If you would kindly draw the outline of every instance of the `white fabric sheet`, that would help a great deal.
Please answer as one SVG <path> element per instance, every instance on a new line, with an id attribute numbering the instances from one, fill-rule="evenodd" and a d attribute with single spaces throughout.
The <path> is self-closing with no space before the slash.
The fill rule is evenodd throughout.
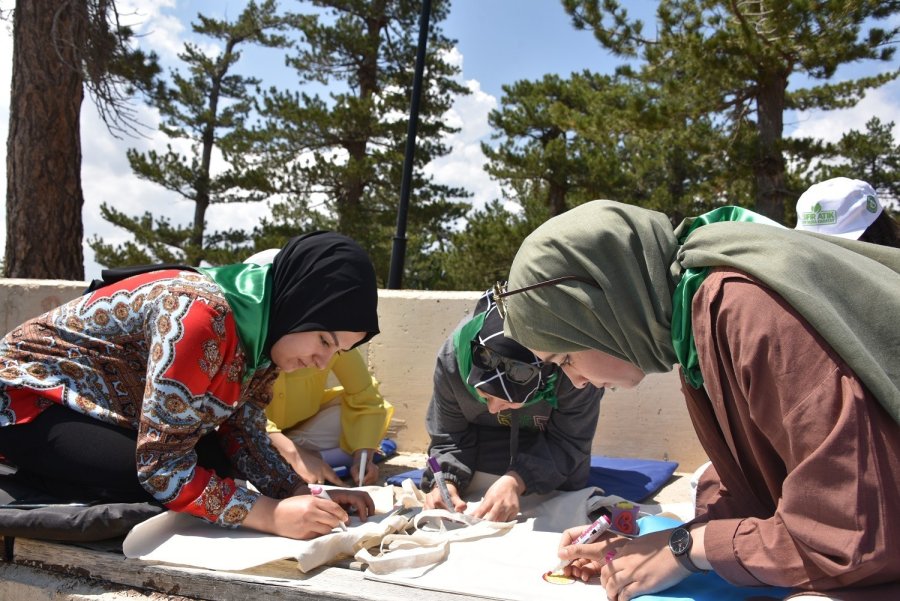
<path id="1" fill-rule="evenodd" d="M 134 527 L 123 542 L 123 552 L 126 557 L 143 559 L 217 570 L 242 570 L 280 559 L 295 558 L 301 571 L 308 571 L 342 556 L 352 557 L 363 545 L 374 544 L 388 533 L 403 529 L 409 521 L 406 517 L 389 515 L 393 507 L 394 497 L 393 487 L 379 487 L 370 486 L 356 488 L 368 492 L 375 502 L 376 516 L 364 524 L 352 515 L 348 532 L 337 531 L 310 541 L 303 541 L 262 533 L 248 529 L 225 529 L 189 515 L 170 511 L 152 518 Z"/>
<path id="2" fill-rule="evenodd" d="M 563 585 L 547 583 L 542 576 L 559 562 L 556 553 L 560 533 L 533 531 L 534 518 L 515 526 L 503 536 L 450 545 L 450 552 L 448 558 L 421 575 L 416 571 L 411 575 L 400 571 L 389 574 L 377 575 L 366 570 L 365 579 L 459 594 L 480 598 L 510 601 L 604 601 L 607 597 L 597 578 L 593 583 L 575 582 Z"/>
<path id="3" fill-rule="evenodd" d="M 300 541 L 261 533 L 246 529 L 224 529 L 188 515 L 170 512 L 155 517 L 133 528 L 123 543 L 123 552 L 128 557 L 219 570 L 241 570 L 286 558 L 296 558 L 300 570 L 306 572 L 341 557 L 352 557 L 361 549 L 373 546 L 377 554 L 379 540 L 388 534 L 404 530 L 410 522 L 411 514 L 389 515 L 395 504 L 410 507 L 420 506 L 423 495 L 409 480 L 396 496 L 394 487 L 360 487 L 374 497 L 377 515 L 364 524 L 352 517 L 348 533 L 336 531 L 311 541 Z M 550 561 L 545 570 L 552 568 L 560 532 L 569 527 L 589 523 L 588 514 L 601 504 L 615 503 L 619 497 L 591 497 L 599 490 L 590 488 L 577 491 L 524 496 L 521 502 L 521 523 L 512 529 L 517 532 L 526 531 L 530 534 L 519 534 L 505 555 L 513 559 L 512 566 L 519 565 L 515 573 L 522 576 L 522 557 L 541 556 L 537 553 L 524 553 L 516 547 L 519 543 L 536 546 L 549 553 Z M 440 561 L 449 565 L 437 573 L 453 569 L 458 561 L 465 561 L 469 549 L 504 547 L 504 542 L 490 542 L 485 538 L 474 541 L 450 542 L 451 551 Z M 473 481 L 469 512 L 474 508 L 496 476 L 477 474 Z M 464 546 L 468 551 L 452 554 L 452 548 Z M 507 539 L 511 532 L 491 538 Z M 649 507 L 654 514 L 665 508 Z M 482 560 L 481 570 L 492 562 Z M 420 581 L 411 585 L 432 586 Z M 572 584 L 555 588 L 572 589 Z M 544 562 L 540 562 L 533 567 L 540 568 Z M 465 583 L 456 578 L 461 587 Z"/>

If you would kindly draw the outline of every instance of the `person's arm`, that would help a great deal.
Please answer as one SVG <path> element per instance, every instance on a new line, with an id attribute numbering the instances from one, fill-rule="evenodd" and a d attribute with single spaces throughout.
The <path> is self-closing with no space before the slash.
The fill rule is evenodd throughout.
<path id="1" fill-rule="evenodd" d="M 239 525 L 260 494 L 236 486 L 235 482 L 197 464 L 195 446 L 201 437 L 236 404 L 241 393 L 240 380 L 244 365 L 234 321 L 229 316 L 222 317 L 223 307 L 167 292 L 147 302 L 146 343 L 151 352 L 148 357 L 145 392 L 139 419 L 136 451 L 138 480 L 144 488 L 169 509 L 194 515 L 221 525 L 234 526 Z M 186 300 L 191 304 L 176 312 L 171 307 L 181 307 Z"/>
<path id="2" fill-rule="evenodd" d="M 243 392 L 243 404 L 225 421 L 218 427 L 218 434 L 224 448 L 232 463 L 240 473 L 265 495 L 278 499 L 290 496 L 301 482 L 299 476 L 273 444 L 270 435 L 266 430 L 267 420 L 264 411 L 265 406 L 271 397 L 272 385 L 277 373 L 274 368 L 256 373 Z"/>
<path id="3" fill-rule="evenodd" d="M 301 478 L 306 483 L 328 483 L 339 486 L 345 485 L 342 480 L 328 463 L 324 461 L 318 452 L 304 449 L 298 446 L 282 432 L 269 430 L 268 434 L 271 444 Z"/>
<path id="4" fill-rule="evenodd" d="M 469 421 L 461 408 L 460 403 L 475 402 L 462 382 L 458 370 L 451 340 L 447 340 L 439 352 L 433 377 L 433 391 L 426 415 L 426 429 L 430 437 L 429 455 L 436 457 L 449 483 L 453 483 L 458 491 L 463 492 L 471 480 L 477 457 L 478 436 L 476 427 Z M 433 487 L 433 476 L 427 468 L 422 479 L 422 490 L 427 491 Z"/>
<path id="5" fill-rule="evenodd" d="M 592 443 L 596 432 L 601 398 L 604 391 L 589 385 L 581 389 L 575 388 L 562 373 L 558 389 L 558 407 L 551 412 L 543 432 L 527 447 L 520 447 L 511 468 L 524 481 L 526 491 L 541 494 L 559 489 L 573 490 L 585 487 L 590 473 L 590 460 Z"/>
<path id="6" fill-rule="evenodd" d="M 900 538 L 900 440 L 898 428 L 846 364 L 783 299 L 747 278 L 723 277 L 721 285 L 702 286 L 694 300 L 694 331 L 702 369 L 710 395 L 742 427 L 729 434 L 738 448 L 745 478 L 776 500 L 770 516 L 736 515 L 726 518 L 713 505 L 709 513 L 719 518 L 708 521 L 704 533 L 704 553 L 715 571 L 737 585 L 767 584 L 822 589 L 900 579 L 900 567 L 892 541 Z M 730 476 L 719 469 L 719 475 L 727 485 Z"/>
<path id="7" fill-rule="evenodd" d="M 341 414 L 341 447 L 345 452 L 358 454 L 361 449 L 369 450 L 370 463 L 374 458 L 374 450 L 379 447 L 393 413 L 393 408 L 380 394 L 378 382 L 370 372 L 359 348 L 338 354 L 332 367 L 332 371 L 343 388 Z"/>

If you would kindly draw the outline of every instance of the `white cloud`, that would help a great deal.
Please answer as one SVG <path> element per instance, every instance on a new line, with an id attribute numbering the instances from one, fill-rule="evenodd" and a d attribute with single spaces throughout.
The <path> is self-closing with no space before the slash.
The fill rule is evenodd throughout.
<path id="1" fill-rule="evenodd" d="M 175 0 L 120 0 L 116 3 L 123 24 L 130 26 L 140 39 L 140 46 L 153 49 L 163 62 L 175 60 L 177 55 L 183 48 L 186 25 L 173 15 L 163 13 L 175 8 L 176 4 Z"/>
<path id="2" fill-rule="evenodd" d="M 480 208 L 492 200 L 501 197 L 500 185 L 491 179 L 484 169 L 486 158 L 480 149 L 480 143 L 490 132 L 487 121 L 488 113 L 497 107 L 497 99 L 482 91 L 479 81 L 470 80 L 465 83 L 472 94 L 465 96 L 457 97 L 451 109 L 442 118 L 450 127 L 459 128 L 459 132 L 448 138 L 447 142 L 451 149 L 449 154 L 434 161 L 425 168 L 426 173 L 432 175 L 437 183 L 467 189 L 474 195 L 469 200 L 475 208 Z M 458 61 L 462 62 L 461 54 Z"/>
<path id="3" fill-rule="evenodd" d="M 789 136 L 794 137 L 813 137 L 829 142 L 837 142 L 843 134 L 851 130 L 866 132 L 865 124 L 873 117 L 878 117 L 882 123 L 895 122 L 893 131 L 895 139 L 900 138 L 900 81 L 895 80 L 882 87 L 868 92 L 865 98 L 852 108 L 826 112 L 822 111 L 808 111 L 797 113 L 794 117 L 794 127 Z"/>

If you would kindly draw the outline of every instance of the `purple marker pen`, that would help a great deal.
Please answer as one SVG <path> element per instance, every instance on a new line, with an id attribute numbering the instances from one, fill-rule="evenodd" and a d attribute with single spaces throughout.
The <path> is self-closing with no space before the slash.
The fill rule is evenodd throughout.
<path id="1" fill-rule="evenodd" d="M 433 473 L 435 482 L 439 489 L 442 500 L 449 511 L 455 511 L 448 488 L 447 487 L 441 467 L 437 460 L 433 457 L 429 457 L 427 460 L 428 465 Z"/>
<path id="2" fill-rule="evenodd" d="M 593 542 L 609 529 L 611 525 L 610 519 L 607 515 L 602 515 L 583 531 L 571 544 L 588 544 Z M 558 573 L 568 566 L 572 562 L 569 560 L 560 560 L 559 564 L 549 573 Z"/>

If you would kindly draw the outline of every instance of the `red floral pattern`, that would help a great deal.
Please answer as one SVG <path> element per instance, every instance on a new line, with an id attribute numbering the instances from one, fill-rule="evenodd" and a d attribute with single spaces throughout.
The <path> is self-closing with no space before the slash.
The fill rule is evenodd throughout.
<path id="1" fill-rule="evenodd" d="M 136 470 L 141 484 L 167 507 L 231 527 L 242 522 L 259 495 L 197 465 L 194 448 L 199 438 L 217 428 L 236 469 L 266 495 L 281 498 L 288 496 L 299 479 L 271 446 L 265 427 L 264 408 L 271 398 L 271 385 L 278 372 L 274 367 L 261 369 L 243 385 L 244 358 L 232 312 L 217 285 L 203 274 L 168 269 L 131 277 L 76 299 L 18 327 L 0 342 L 0 427 L 29 422 L 54 402 L 109 423 L 137 430 Z"/>

